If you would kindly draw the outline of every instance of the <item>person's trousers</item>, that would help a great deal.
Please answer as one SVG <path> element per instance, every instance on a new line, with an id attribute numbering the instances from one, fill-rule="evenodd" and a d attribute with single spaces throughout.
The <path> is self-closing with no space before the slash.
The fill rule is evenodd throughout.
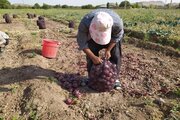
<path id="1" fill-rule="evenodd" d="M 111 55 L 110 59 L 109 59 L 111 63 L 116 64 L 118 73 L 119 75 L 121 63 L 122 52 L 121 45 L 121 41 L 117 43 L 116 44 L 112 49 L 111 52 L 110 50 Z M 88 41 L 88 46 L 91 51 L 97 56 L 99 56 L 99 51 L 105 48 L 107 48 L 109 44 L 107 45 L 100 45 L 96 43 L 95 43 L 92 39 Z M 93 64 L 93 61 L 87 56 L 86 55 L 87 63 L 87 67 L 88 75 L 89 75 L 91 68 Z"/>

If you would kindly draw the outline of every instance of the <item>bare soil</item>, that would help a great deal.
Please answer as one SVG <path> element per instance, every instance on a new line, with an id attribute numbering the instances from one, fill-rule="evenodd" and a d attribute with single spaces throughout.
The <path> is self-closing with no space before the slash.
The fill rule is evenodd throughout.
<path id="1" fill-rule="evenodd" d="M 83 80 L 87 75 L 85 54 L 81 51 L 78 50 L 75 36 L 77 31 L 75 30 L 70 30 L 66 25 L 46 19 L 46 23 L 47 29 L 39 30 L 36 24 L 36 19 L 18 18 L 13 20 L 12 24 L 5 24 L 2 19 L 0 22 L 0 30 L 8 33 L 11 39 L 9 44 L 6 48 L 4 52 L 0 54 L 0 120 L 38 120 L 117 120 L 160 120 L 169 119 L 176 120 L 180 119 L 180 101 L 179 94 L 175 91 L 180 85 L 180 58 L 167 56 L 159 52 L 136 47 L 127 43 L 123 43 L 123 54 L 120 79 L 122 83 L 122 90 L 114 90 L 110 92 L 99 93 L 86 87 L 81 88 L 83 95 L 81 99 L 76 99 L 76 105 L 68 105 L 63 101 L 71 95 L 68 91 L 64 89 L 55 77 L 56 73 L 67 74 L 74 74 L 79 73 Z M 61 44 L 58 50 L 57 57 L 54 59 L 50 59 L 46 58 L 41 55 L 42 43 L 43 38 L 58 40 Z"/>

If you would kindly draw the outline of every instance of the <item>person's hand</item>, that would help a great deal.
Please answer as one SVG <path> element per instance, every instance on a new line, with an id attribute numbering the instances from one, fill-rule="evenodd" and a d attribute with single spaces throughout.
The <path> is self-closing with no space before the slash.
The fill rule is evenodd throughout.
<path id="1" fill-rule="evenodd" d="M 95 56 L 92 60 L 95 65 L 100 64 L 104 61 L 99 57 Z"/>
<path id="2" fill-rule="evenodd" d="M 105 53 L 105 58 L 108 59 L 111 57 L 111 54 L 109 50 L 106 50 Z"/>

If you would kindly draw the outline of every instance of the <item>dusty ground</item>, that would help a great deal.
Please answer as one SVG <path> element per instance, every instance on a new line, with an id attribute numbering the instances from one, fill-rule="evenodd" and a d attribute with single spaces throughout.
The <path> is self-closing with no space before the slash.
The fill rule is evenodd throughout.
<path id="1" fill-rule="evenodd" d="M 85 54 L 77 49 L 77 46 L 75 36 L 76 31 L 69 33 L 70 30 L 64 25 L 46 19 L 47 29 L 40 31 L 36 25 L 36 19 L 32 20 L 25 18 L 18 18 L 11 24 L 4 24 L 2 19 L 0 22 L 0 30 L 8 33 L 11 38 L 10 44 L 6 48 L 4 52 L 0 54 L 0 120 L 16 120 L 22 119 L 35 120 L 39 119 L 44 120 L 160 120 L 169 119 L 176 120 L 180 119 L 180 103 L 179 94 L 176 90 L 180 85 L 180 59 L 174 57 L 166 56 L 156 51 L 138 48 L 123 42 L 123 54 L 121 72 L 120 78 L 122 83 L 122 90 L 118 91 L 114 91 L 107 93 L 98 93 L 86 87 L 83 90 L 83 96 L 81 99 L 77 99 L 77 104 L 68 106 L 63 101 L 70 96 L 69 92 L 61 87 L 58 81 L 54 78 L 56 72 L 66 74 L 80 73 L 82 79 L 87 75 L 85 65 Z M 44 58 L 41 54 L 42 40 L 44 38 L 59 40 L 61 43 L 60 47 L 58 51 L 57 58 L 53 59 Z"/>

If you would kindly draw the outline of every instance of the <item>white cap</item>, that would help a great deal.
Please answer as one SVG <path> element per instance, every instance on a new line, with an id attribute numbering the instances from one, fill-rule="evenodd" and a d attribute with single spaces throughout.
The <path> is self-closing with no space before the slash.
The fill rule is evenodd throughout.
<path id="1" fill-rule="evenodd" d="M 109 43 L 111 39 L 111 32 L 113 23 L 113 19 L 112 18 L 108 13 L 104 12 L 98 12 L 94 17 L 91 22 L 89 30 L 90 32 L 91 37 L 96 43 L 101 45 L 105 45 Z"/>

